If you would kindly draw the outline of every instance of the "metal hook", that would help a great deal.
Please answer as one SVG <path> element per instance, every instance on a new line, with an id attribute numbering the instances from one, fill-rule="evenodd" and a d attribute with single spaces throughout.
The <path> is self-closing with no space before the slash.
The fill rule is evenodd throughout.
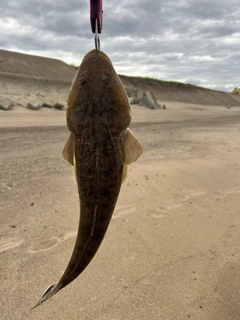
<path id="1" fill-rule="evenodd" d="M 100 50 L 100 39 L 98 34 L 100 34 L 102 29 L 102 13 L 103 15 L 102 6 L 102 0 L 90 0 L 90 20 L 92 32 L 95 33 L 95 48 L 97 51 Z"/>
<path id="2" fill-rule="evenodd" d="M 96 17 L 95 24 L 95 48 L 98 52 L 98 49 L 100 52 L 100 39 L 98 35 L 98 21 Z"/>

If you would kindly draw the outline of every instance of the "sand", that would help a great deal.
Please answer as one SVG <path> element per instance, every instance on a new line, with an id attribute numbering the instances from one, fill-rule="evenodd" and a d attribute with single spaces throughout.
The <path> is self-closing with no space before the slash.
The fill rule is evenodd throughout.
<path id="1" fill-rule="evenodd" d="M 0 111 L 0 223 L 1 227 L 0 248 L 0 293 L 1 297 L 0 318 L 8 320 L 28 319 L 39 320 L 47 319 L 126 320 L 180 320 L 184 319 L 205 320 L 240 320 L 240 238 L 239 234 L 240 220 L 240 109 L 167 102 L 167 110 L 151 110 L 138 106 L 133 107 L 133 119 L 131 127 L 143 146 L 145 153 L 138 161 L 130 166 L 128 180 L 122 187 L 118 202 L 107 234 L 96 256 L 81 276 L 51 299 L 36 309 L 30 311 L 49 284 L 58 281 L 68 262 L 73 249 L 79 218 L 79 208 L 77 188 L 73 180 L 71 165 L 61 160 L 61 152 L 68 134 L 65 122 L 65 112 L 46 109 L 35 112 L 16 106 L 9 112 Z"/>

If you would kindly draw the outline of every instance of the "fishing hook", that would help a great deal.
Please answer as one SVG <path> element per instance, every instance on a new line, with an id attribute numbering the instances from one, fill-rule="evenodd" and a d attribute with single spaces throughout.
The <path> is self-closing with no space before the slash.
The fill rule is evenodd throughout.
<path id="1" fill-rule="evenodd" d="M 98 35 L 97 20 L 97 19 L 96 17 L 95 24 L 95 48 L 98 52 L 98 49 L 100 52 L 100 39 Z"/>
<path id="2" fill-rule="evenodd" d="M 95 48 L 97 51 L 100 50 L 100 39 L 98 34 L 100 34 L 102 29 L 102 12 L 103 14 L 102 7 L 102 0 L 90 0 L 90 18 L 92 33 L 95 33 L 95 37 L 94 40 L 95 44 Z"/>

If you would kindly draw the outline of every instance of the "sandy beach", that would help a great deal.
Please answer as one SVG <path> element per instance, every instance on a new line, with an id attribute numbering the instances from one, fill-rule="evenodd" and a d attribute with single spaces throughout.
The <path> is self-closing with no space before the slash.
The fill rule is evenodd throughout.
<path id="1" fill-rule="evenodd" d="M 78 319 L 89 320 L 240 320 L 240 234 L 240 109 L 172 102 L 166 102 L 167 110 L 152 110 L 138 106 L 132 106 L 133 116 L 131 127 L 144 149 L 144 155 L 130 166 L 128 179 L 123 185 L 111 223 L 102 245 L 91 263 L 81 276 L 41 306 L 31 311 L 47 286 L 58 281 L 68 262 L 74 246 L 79 219 L 79 203 L 77 187 L 73 180 L 72 167 L 61 159 L 61 153 L 68 135 L 64 111 L 45 109 L 34 111 L 15 106 L 8 112 L 0 111 L 0 223 L 1 227 L 0 244 L 0 314 L 1 319 L 8 320 Z"/>

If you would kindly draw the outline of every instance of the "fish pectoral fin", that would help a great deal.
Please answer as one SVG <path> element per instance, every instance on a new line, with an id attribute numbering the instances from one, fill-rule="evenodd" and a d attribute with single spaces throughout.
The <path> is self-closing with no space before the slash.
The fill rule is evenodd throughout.
<path id="1" fill-rule="evenodd" d="M 74 180 L 77 185 L 77 178 L 76 165 L 76 161 L 75 154 L 73 158 L 74 166 Z"/>
<path id="2" fill-rule="evenodd" d="M 122 183 L 122 185 L 125 181 L 127 177 L 128 165 L 126 164 L 124 164 L 123 168 Z"/>
<path id="3" fill-rule="evenodd" d="M 73 134 L 74 133 L 70 133 L 69 137 L 63 149 L 62 154 L 62 158 L 67 161 L 72 165 L 74 166 L 73 172 L 74 174 L 74 180 L 77 184 L 76 164 L 75 155 L 75 142 L 76 144 L 75 138 Z"/>
<path id="4" fill-rule="evenodd" d="M 75 146 L 75 138 L 73 134 L 74 133 L 70 133 L 69 137 L 63 149 L 62 154 L 62 158 L 67 161 L 71 164 L 74 165 Z"/>
<path id="5" fill-rule="evenodd" d="M 132 131 L 128 128 L 121 134 L 122 138 L 123 148 L 124 160 L 124 164 L 128 165 L 129 164 L 135 161 L 143 154 L 143 150 L 140 144 L 140 143 L 135 136 Z"/>

